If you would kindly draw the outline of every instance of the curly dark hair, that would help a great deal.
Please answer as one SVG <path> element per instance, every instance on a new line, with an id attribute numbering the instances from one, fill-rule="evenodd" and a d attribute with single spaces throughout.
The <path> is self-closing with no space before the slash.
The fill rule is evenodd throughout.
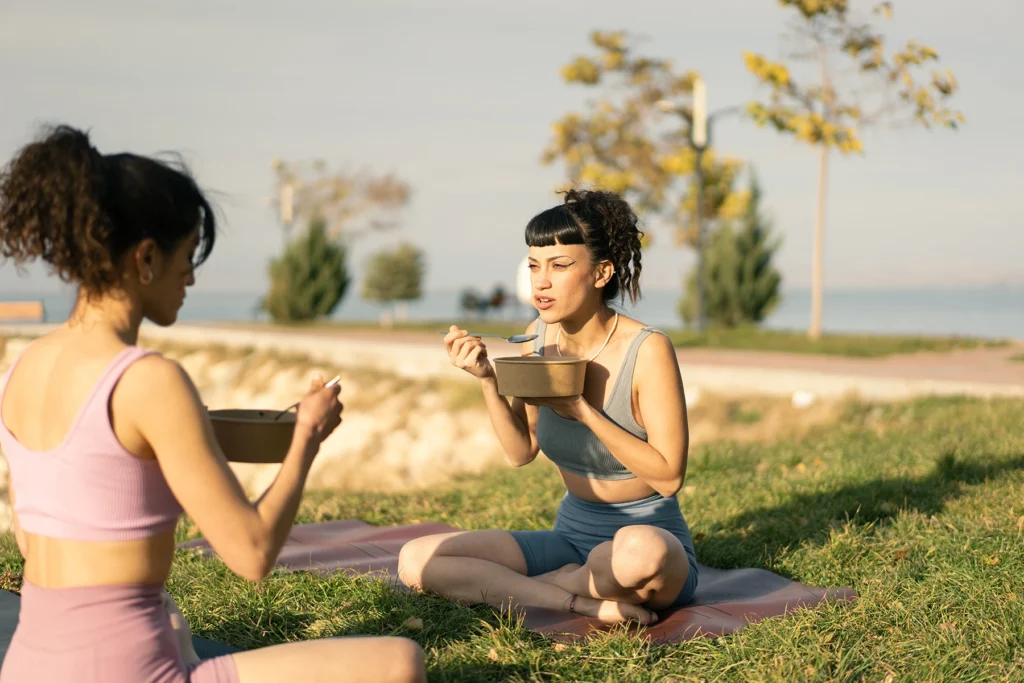
<path id="1" fill-rule="evenodd" d="M 121 277 L 119 262 L 128 249 L 146 239 L 153 239 L 160 249 L 168 253 L 198 228 L 201 236 L 194 266 L 204 263 L 212 250 L 216 234 L 216 220 L 212 208 L 187 171 L 147 157 L 124 153 L 103 156 L 93 147 L 86 133 L 64 125 L 48 130 L 44 137 L 23 147 L 0 173 L 0 260 L 13 259 L 17 267 L 41 257 L 64 282 L 76 282 L 89 292 L 101 293 L 117 286 Z"/>
<path id="2" fill-rule="evenodd" d="M 565 193 L 564 203 L 540 213 L 527 224 L 525 236 L 527 246 L 545 247 L 557 244 L 581 244 L 586 246 L 593 263 L 607 260 L 613 263 L 615 274 L 604 290 L 603 299 L 607 301 L 627 295 L 634 304 L 641 296 L 639 278 L 641 271 L 641 242 L 643 234 L 638 227 L 638 218 L 628 203 L 617 194 L 605 191 L 572 189 Z"/>

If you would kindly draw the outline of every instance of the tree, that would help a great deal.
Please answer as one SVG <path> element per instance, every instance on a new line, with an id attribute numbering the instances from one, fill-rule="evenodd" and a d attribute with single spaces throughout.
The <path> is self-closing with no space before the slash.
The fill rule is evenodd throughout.
<path id="1" fill-rule="evenodd" d="M 490 293 L 482 293 L 475 288 L 469 287 L 462 290 L 459 296 L 459 309 L 464 315 L 486 317 L 492 310 L 501 313 L 508 302 L 508 296 L 503 285 L 499 284 L 495 285 Z"/>
<path id="2" fill-rule="evenodd" d="M 405 304 L 409 301 L 419 299 L 422 295 L 422 282 L 425 272 L 425 257 L 423 251 L 408 243 L 401 243 L 395 249 L 379 251 L 371 257 L 363 284 L 363 298 L 370 301 L 391 305 L 393 310 L 398 302 Z M 390 324 L 390 318 L 382 311 L 381 321 L 382 325 Z M 396 317 L 404 318 L 404 312 Z"/>
<path id="3" fill-rule="evenodd" d="M 271 164 L 276 176 L 277 196 L 273 202 L 279 209 L 281 220 L 287 231 L 295 220 L 324 220 L 330 237 L 337 238 L 343 235 L 354 239 L 369 230 L 393 229 L 398 223 L 397 213 L 410 201 L 411 190 L 408 184 L 393 174 L 374 175 L 366 171 L 330 171 L 324 161 L 319 159 L 311 162 L 286 162 L 277 159 Z"/>
<path id="4" fill-rule="evenodd" d="M 486 305 L 482 306 L 481 296 L 474 288 L 465 288 L 460 292 L 459 303 L 459 307 L 464 315 L 474 315 Z"/>
<path id="5" fill-rule="evenodd" d="M 924 84 L 914 77 L 917 70 L 939 59 L 936 51 L 911 39 L 902 50 L 887 56 L 883 36 L 870 25 L 852 17 L 848 0 L 780 0 L 781 5 L 793 8 L 798 14 L 788 34 L 797 46 L 789 58 L 794 62 L 809 62 L 817 68 L 817 82 L 797 83 L 789 66 L 750 52 L 744 54 L 746 66 L 769 91 L 767 102 L 751 102 L 747 108 L 758 126 L 769 126 L 817 149 L 819 160 L 817 207 L 812 250 L 812 304 L 808 336 L 815 340 L 822 334 L 823 244 L 828 158 L 831 150 L 846 154 L 862 152 L 860 128 L 877 122 L 909 115 L 910 120 L 926 127 L 955 128 L 965 120 L 961 113 L 948 108 L 945 103 L 959 88 L 951 71 L 932 71 Z M 884 2 L 872 10 L 888 19 L 892 14 L 892 2 Z M 844 76 L 837 65 L 844 63 L 851 67 Z"/>
<path id="6" fill-rule="evenodd" d="M 707 295 L 707 316 L 714 323 L 728 328 L 750 323 L 761 323 L 778 304 L 781 276 L 772 263 L 772 259 L 780 244 L 780 240 L 772 235 L 772 223 L 759 208 L 762 195 L 755 173 L 750 172 L 749 199 L 744 215 L 737 221 L 723 224 L 714 233 L 708 246 L 705 274 L 705 291 Z M 697 273 L 695 269 L 687 276 L 686 293 L 679 306 L 680 315 L 687 324 L 696 316 Z"/>
<path id="7" fill-rule="evenodd" d="M 672 226 L 676 243 L 696 249 L 699 263 L 703 261 L 703 233 L 698 227 L 740 215 L 747 196 L 733 187 L 742 166 L 740 160 L 719 157 L 713 149 L 702 147 L 699 155 L 691 143 L 690 128 L 692 107 L 675 103 L 678 99 L 689 100 L 699 75 L 692 71 L 676 71 L 670 61 L 635 55 L 626 32 L 594 32 L 590 40 L 598 50 L 596 57 L 579 56 L 561 69 L 565 82 L 593 86 L 606 85 L 618 96 L 615 102 L 606 98 L 590 103 L 588 114 L 570 112 L 553 125 L 553 138 L 542 154 L 542 161 L 549 164 L 563 159 L 570 184 L 583 183 L 623 194 L 640 213 Z M 698 210 L 697 185 L 703 186 L 703 199 Z M 702 173 L 696 175 L 698 162 Z"/>
<path id="8" fill-rule="evenodd" d="M 270 312 L 276 320 L 305 320 L 329 314 L 336 307 L 347 288 L 349 280 L 344 261 L 348 251 L 341 241 L 351 240 L 372 229 L 388 229 L 397 225 L 397 212 L 408 203 L 411 193 L 409 185 L 392 174 L 375 176 L 365 172 L 331 172 L 322 160 L 305 163 L 289 163 L 276 159 L 272 165 L 276 176 L 277 195 L 272 203 L 277 205 L 285 232 L 285 254 L 271 262 L 271 289 L 261 302 L 261 308 Z M 309 224 L 309 231 L 292 245 L 291 226 L 297 221 Z M 321 263 L 315 267 L 327 269 L 323 275 L 314 270 L 306 272 L 309 262 Z M 342 278 L 336 282 L 329 281 L 333 277 Z"/>
<path id="9" fill-rule="evenodd" d="M 272 259 L 269 265 L 270 289 L 259 305 L 276 322 L 308 321 L 331 314 L 343 297 L 351 280 L 346 267 L 346 247 L 336 240 L 328 239 L 326 223 L 322 220 L 313 220 L 304 234 L 290 243 L 280 258 Z"/>
<path id="10" fill-rule="evenodd" d="M 503 309 L 507 300 L 507 295 L 504 288 L 501 284 L 496 284 L 491 293 L 488 300 L 489 307 L 499 311 Z"/>

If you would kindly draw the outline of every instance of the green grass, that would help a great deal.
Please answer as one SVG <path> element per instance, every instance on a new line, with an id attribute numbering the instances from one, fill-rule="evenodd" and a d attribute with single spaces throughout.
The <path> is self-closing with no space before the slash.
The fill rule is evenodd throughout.
<path id="1" fill-rule="evenodd" d="M 855 357 L 879 357 L 897 354 L 931 351 L 938 352 L 962 349 L 1006 346 L 1007 341 L 964 337 L 837 334 L 825 334 L 818 341 L 812 341 L 802 332 L 777 331 L 754 327 L 715 329 L 701 333 L 690 330 L 665 328 L 676 347 L 763 351 L 833 355 Z M 506 336 L 523 333 L 527 322 L 458 320 L 443 322 L 418 322 L 398 323 L 387 331 L 370 322 L 325 321 L 281 326 L 291 329 L 326 331 L 354 331 L 404 333 L 426 333 L 444 329 L 453 323 L 473 332 L 502 334 Z"/>
<path id="2" fill-rule="evenodd" d="M 748 425 L 760 422 L 763 418 L 763 413 L 755 409 L 748 409 L 740 405 L 734 404 L 729 406 L 727 413 L 728 422 Z"/>
<path id="3" fill-rule="evenodd" d="M 1009 357 L 1009 360 L 1015 362 L 1024 362 L 1024 353 L 1020 353 Z"/>
<path id="4" fill-rule="evenodd" d="M 697 640 L 667 647 L 646 645 L 620 632 L 563 648 L 539 637 L 488 607 L 463 608 L 437 598 L 398 593 L 374 579 L 277 573 L 255 586 L 230 574 L 222 564 L 179 551 L 168 585 L 198 635 L 246 647 L 331 635 L 402 634 L 425 646 L 431 681 L 564 680 L 631 681 L 1020 681 L 1024 663 L 1024 571 L 1024 401 L 950 398 L 891 405 L 850 404 L 839 423 L 800 440 L 758 445 L 713 444 L 692 453 L 682 505 L 695 535 L 698 558 L 707 565 L 762 567 L 811 585 L 853 587 L 861 597 L 849 606 L 830 605 L 759 623 L 727 638 Z M 357 517 L 379 525 L 435 520 L 466 528 L 546 528 L 552 523 L 561 490 L 551 466 L 538 463 L 515 471 L 506 468 L 438 490 L 397 495 L 310 492 L 300 510 L 300 522 Z M 0 548 L 0 582 L 15 585 L 21 562 L 8 534 Z M 404 627 L 411 616 L 422 620 L 422 629 Z M 181 538 L 194 534 L 183 521 Z"/>

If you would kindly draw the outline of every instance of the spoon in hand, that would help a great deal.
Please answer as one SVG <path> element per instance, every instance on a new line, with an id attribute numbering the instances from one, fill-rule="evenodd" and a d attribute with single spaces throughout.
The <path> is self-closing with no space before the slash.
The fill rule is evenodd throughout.
<path id="1" fill-rule="evenodd" d="M 275 421 L 280 417 L 292 409 L 300 405 L 301 401 L 295 403 L 281 411 L 273 418 Z M 336 376 L 324 385 L 324 389 L 329 388 L 337 384 L 340 380 L 340 376 Z"/>
<path id="2" fill-rule="evenodd" d="M 514 335 L 507 337 L 503 335 L 490 333 L 470 333 L 466 336 L 473 337 L 489 337 L 500 338 L 514 344 L 529 342 L 537 338 L 538 334 L 524 334 Z M 438 334 L 446 335 L 449 331 L 437 331 Z"/>

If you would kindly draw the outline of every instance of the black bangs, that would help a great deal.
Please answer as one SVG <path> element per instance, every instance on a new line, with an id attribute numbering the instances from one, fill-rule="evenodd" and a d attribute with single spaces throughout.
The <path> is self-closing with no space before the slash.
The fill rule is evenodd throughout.
<path id="1" fill-rule="evenodd" d="M 564 205 L 560 205 L 547 210 L 533 217 L 525 228 L 525 240 L 528 247 L 544 247 L 553 246 L 557 243 L 564 245 L 585 245 L 584 235 L 579 223 Z"/>

